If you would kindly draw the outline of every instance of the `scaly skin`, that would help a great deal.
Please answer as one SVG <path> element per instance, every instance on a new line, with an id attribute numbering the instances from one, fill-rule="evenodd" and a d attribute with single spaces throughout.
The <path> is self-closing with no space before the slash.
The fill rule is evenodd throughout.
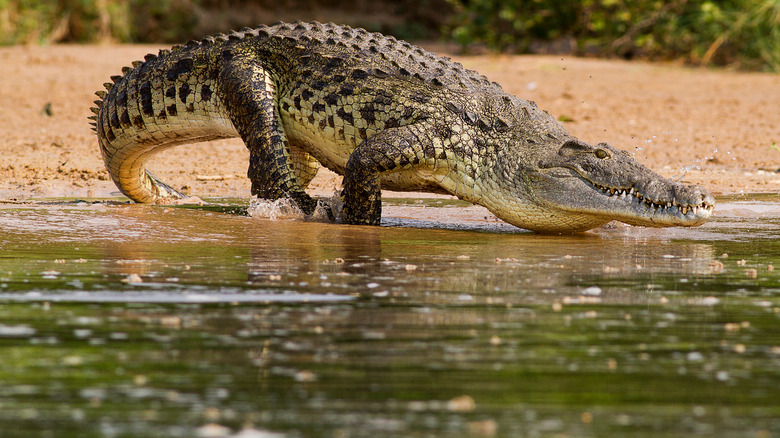
<path id="1" fill-rule="evenodd" d="M 578 232 L 615 220 L 646 226 L 698 226 L 710 217 L 715 201 L 702 187 L 681 185 L 656 174 L 635 161 L 629 154 L 604 144 L 593 146 L 573 138 L 552 116 L 532 103 L 505 93 L 500 86 L 446 58 L 442 58 L 394 38 L 334 24 L 282 23 L 189 42 L 132 64 L 100 93 L 93 119 L 105 163 L 114 182 L 125 195 L 138 202 L 166 202 L 184 196 L 150 175 L 143 166 L 156 151 L 180 144 L 240 136 L 250 151 L 249 175 L 253 194 L 266 199 L 291 198 L 307 215 L 314 211 L 317 202 L 303 191 L 321 164 L 343 176 L 344 220 L 349 223 L 378 225 L 381 218 L 381 189 L 446 193 L 486 207 L 500 218 L 519 227 L 540 232 Z"/>

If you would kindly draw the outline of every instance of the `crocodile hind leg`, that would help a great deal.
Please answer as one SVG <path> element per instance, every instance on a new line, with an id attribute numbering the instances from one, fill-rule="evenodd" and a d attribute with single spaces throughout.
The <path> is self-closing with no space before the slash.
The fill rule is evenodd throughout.
<path id="1" fill-rule="evenodd" d="M 365 140 L 352 152 L 345 167 L 342 196 L 344 200 L 343 216 L 346 223 L 355 224 L 379 225 L 381 221 L 381 174 L 392 171 L 408 169 L 420 164 L 424 158 L 420 138 L 409 125 L 405 127 L 388 129 Z"/>
<path id="2" fill-rule="evenodd" d="M 305 215 L 310 215 L 315 211 L 317 201 L 305 193 L 298 175 L 309 176 L 296 170 L 295 166 L 305 162 L 302 155 L 291 156 L 290 147 L 281 122 L 276 103 L 276 88 L 271 74 L 255 61 L 239 55 L 231 55 L 231 59 L 224 64 L 220 74 L 221 96 L 227 107 L 233 123 L 250 152 L 248 175 L 252 185 L 252 194 L 264 199 L 274 200 L 284 198 L 293 200 Z"/>

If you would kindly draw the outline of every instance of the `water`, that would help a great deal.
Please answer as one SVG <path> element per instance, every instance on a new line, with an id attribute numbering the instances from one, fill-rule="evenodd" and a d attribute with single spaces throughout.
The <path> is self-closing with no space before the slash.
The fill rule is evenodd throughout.
<path id="1" fill-rule="evenodd" d="M 0 437 L 45 437 L 234 436 L 238 437 L 621 436 L 648 437 L 708 436 L 771 437 L 780 429 L 780 199 L 755 197 L 748 200 L 722 199 L 714 221 L 697 229 L 648 229 L 617 226 L 575 236 L 536 236 L 501 223 L 481 209 L 455 201 L 396 199 L 385 205 L 384 228 L 246 217 L 247 205 L 229 200 L 210 206 L 178 208 L 100 203 L 70 202 L 3 206 L 0 218 Z"/>

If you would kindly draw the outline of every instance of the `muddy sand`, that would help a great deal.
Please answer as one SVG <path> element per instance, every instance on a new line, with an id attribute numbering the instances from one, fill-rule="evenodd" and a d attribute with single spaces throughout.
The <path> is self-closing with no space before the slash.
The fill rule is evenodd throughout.
<path id="1" fill-rule="evenodd" d="M 561 119 L 572 134 L 591 143 L 606 142 L 635 153 L 638 160 L 667 177 L 704 185 L 715 194 L 776 193 L 780 190 L 780 117 L 777 106 L 780 95 L 780 75 L 687 68 L 673 65 L 586 59 L 555 56 L 483 56 L 453 56 L 456 60 L 502 84 L 506 91 L 532 101 Z M 87 119 L 97 90 L 123 67 L 161 46 L 123 45 L 89 46 L 7 47 L 0 50 L 0 201 L 58 197 L 86 198 L 120 196 L 104 168 L 96 140 Z M 249 197 L 249 181 L 245 178 L 248 153 L 239 139 L 180 146 L 154 156 L 148 167 L 160 178 L 190 194 L 205 197 Z M 330 195 L 340 183 L 340 176 L 322 170 L 312 185 L 313 193 Z"/>

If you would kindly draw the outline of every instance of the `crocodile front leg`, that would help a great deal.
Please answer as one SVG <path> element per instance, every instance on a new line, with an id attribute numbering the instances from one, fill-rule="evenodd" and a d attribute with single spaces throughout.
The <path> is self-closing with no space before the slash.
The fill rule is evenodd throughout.
<path id="1" fill-rule="evenodd" d="M 312 214 L 318 202 L 305 192 L 298 178 L 290 152 L 290 146 L 284 131 L 276 103 L 276 87 L 271 73 L 255 60 L 240 55 L 222 54 L 231 58 L 225 62 L 220 75 L 220 91 L 233 123 L 250 152 L 248 176 L 252 184 L 252 194 L 264 199 L 274 200 L 282 198 L 292 199 L 306 216 Z"/>
<path id="2" fill-rule="evenodd" d="M 380 178 L 383 173 L 413 168 L 425 160 L 421 138 L 410 125 L 404 127 L 388 129 L 366 139 L 352 152 L 345 167 L 342 196 L 344 200 L 343 216 L 346 223 L 353 224 L 379 225 L 381 221 L 381 191 Z"/>

